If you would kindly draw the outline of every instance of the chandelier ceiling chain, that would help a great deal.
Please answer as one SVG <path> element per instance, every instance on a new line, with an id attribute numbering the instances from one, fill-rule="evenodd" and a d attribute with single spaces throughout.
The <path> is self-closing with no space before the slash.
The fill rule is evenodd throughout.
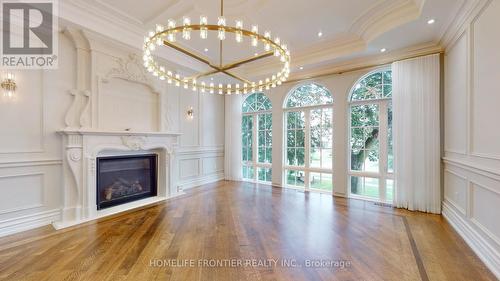
<path id="1" fill-rule="evenodd" d="M 216 24 L 208 24 L 207 16 L 200 16 L 200 24 L 191 24 L 190 17 L 183 17 L 182 26 L 176 26 L 175 20 L 169 19 L 166 27 L 157 23 L 155 31 L 150 31 L 144 41 L 144 65 L 150 73 L 162 80 L 166 80 L 170 84 L 174 84 L 180 88 L 181 84 L 186 89 L 190 88 L 194 91 L 200 90 L 202 93 L 206 92 L 231 95 L 266 90 L 280 85 L 289 78 L 291 56 L 287 46 L 277 37 L 273 40 L 269 31 L 265 31 L 263 35 L 258 33 L 258 25 L 252 25 L 251 30 L 244 29 L 242 20 L 236 20 L 235 26 L 226 25 L 226 19 L 224 15 L 224 4 L 221 0 L 220 15 Z M 157 46 L 164 46 L 169 47 L 209 66 L 213 70 L 188 77 L 184 77 L 160 65 L 154 58 L 152 53 Z M 181 34 L 182 38 L 187 41 L 191 39 L 191 31 L 199 31 L 200 39 L 207 39 L 209 31 L 216 32 L 219 40 L 219 64 L 213 64 L 207 59 L 176 44 L 177 34 Z M 264 52 L 255 56 L 224 65 L 223 60 L 223 42 L 226 38 L 226 33 L 234 34 L 237 43 L 242 43 L 244 37 L 250 38 L 251 46 L 257 48 L 260 42 L 264 47 Z M 264 79 L 257 81 L 250 80 L 235 74 L 231 70 L 254 61 L 260 60 L 272 56 L 278 57 L 282 65 L 279 71 Z M 218 73 L 222 73 L 241 82 L 233 84 L 199 82 L 196 80 Z"/>

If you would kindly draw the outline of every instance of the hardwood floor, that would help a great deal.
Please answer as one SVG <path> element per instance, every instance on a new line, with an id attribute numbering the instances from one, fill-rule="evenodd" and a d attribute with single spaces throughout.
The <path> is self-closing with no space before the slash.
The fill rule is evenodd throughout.
<path id="1" fill-rule="evenodd" d="M 223 181 L 191 190 L 185 196 L 146 208 L 110 218 L 59 231 L 46 227 L 0 239 L 0 280 L 496 280 L 445 220 L 440 216 L 398 210 L 368 202 L 338 198 L 323 194 L 309 193 L 246 183 Z"/>

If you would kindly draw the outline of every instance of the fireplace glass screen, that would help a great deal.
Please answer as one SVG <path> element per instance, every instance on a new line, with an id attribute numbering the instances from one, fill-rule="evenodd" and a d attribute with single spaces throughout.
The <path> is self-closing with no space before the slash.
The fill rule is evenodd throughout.
<path id="1" fill-rule="evenodd" d="M 97 158 L 97 210 L 102 209 L 157 195 L 157 155 L 134 155 L 132 156 L 103 157 Z"/>

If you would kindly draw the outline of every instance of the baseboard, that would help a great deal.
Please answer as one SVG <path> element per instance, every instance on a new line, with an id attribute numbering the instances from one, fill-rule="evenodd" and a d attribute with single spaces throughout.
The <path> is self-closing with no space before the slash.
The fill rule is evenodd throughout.
<path id="1" fill-rule="evenodd" d="M 24 231 L 51 224 L 51 223 L 60 219 L 60 210 L 56 209 L 58 210 L 53 210 L 41 212 L 20 217 L 10 219 L 0 222 L 0 237 L 13 234 Z"/>
<path id="2" fill-rule="evenodd" d="M 498 279 L 500 279 L 500 252 L 496 249 L 500 249 L 500 245 L 492 245 L 491 240 L 483 236 L 465 219 L 449 204 L 445 201 L 443 201 L 442 215 L 460 235 L 468 245 Z"/>
<path id="3" fill-rule="evenodd" d="M 226 179 L 224 173 L 218 173 L 216 174 L 201 177 L 194 179 L 188 181 L 182 182 L 178 185 L 179 190 L 183 190 L 191 188 L 198 186 L 215 182 Z"/>

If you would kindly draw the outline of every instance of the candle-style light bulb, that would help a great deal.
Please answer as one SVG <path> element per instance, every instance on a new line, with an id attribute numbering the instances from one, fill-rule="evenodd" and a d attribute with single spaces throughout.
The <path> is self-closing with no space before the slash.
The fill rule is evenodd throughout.
<path id="1" fill-rule="evenodd" d="M 200 29 L 200 38 L 205 39 L 209 38 L 208 37 L 208 31 L 207 27 L 203 27 L 206 26 L 208 24 L 208 20 L 206 16 L 200 16 L 200 24 L 202 27 Z"/>

